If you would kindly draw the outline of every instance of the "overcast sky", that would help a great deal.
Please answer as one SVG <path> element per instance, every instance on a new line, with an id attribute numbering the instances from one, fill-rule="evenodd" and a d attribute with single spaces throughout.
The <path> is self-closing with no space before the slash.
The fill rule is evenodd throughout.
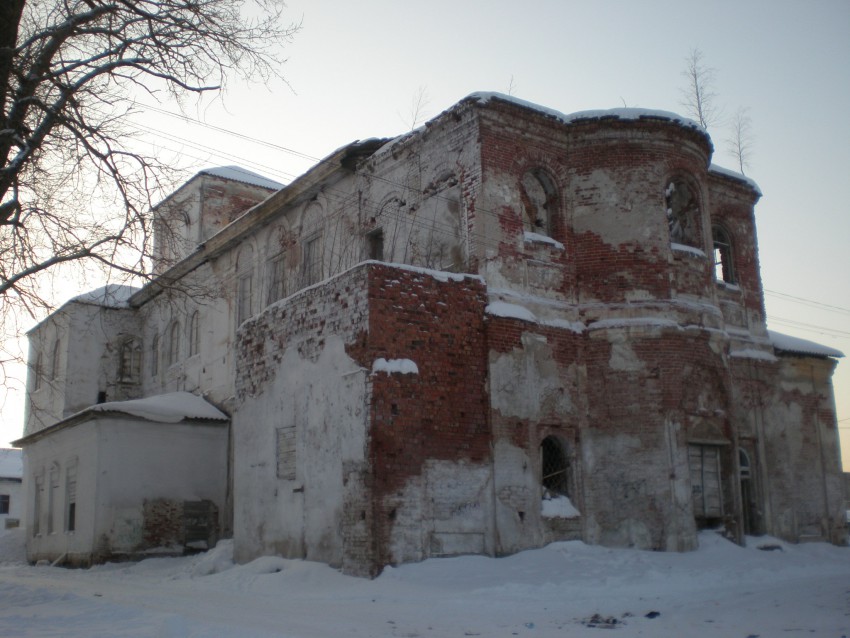
<path id="1" fill-rule="evenodd" d="M 239 164 L 285 183 L 333 150 L 356 139 L 397 135 L 409 129 L 414 117 L 433 117 L 473 91 L 499 91 L 567 113 L 582 110 L 630 106 L 685 112 L 681 94 L 685 59 L 693 48 L 701 49 L 706 64 L 716 70 L 714 87 L 718 102 L 730 117 L 740 106 L 748 108 L 755 140 L 748 173 L 765 193 L 755 210 L 769 328 L 832 346 L 850 355 L 850 177 L 850 4 L 849 0 L 767 1 L 573 1 L 432 0 L 422 3 L 381 0 L 288 0 L 287 15 L 304 26 L 286 52 L 285 83 L 246 87 L 234 83 L 224 98 L 190 110 L 207 124 L 240 134 L 241 138 L 149 110 L 144 118 L 136 118 L 141 133 L 164 155 L 186 165 L 187 174 L 210 166 Z M 844 436 L 844 465 L 850 469 L 850 361 L 841 360 L 835 378 L 839 425 Z M 21 434 L 20 390 L 6 398 L 0 443 Z M 709 128 L 716 147 L 714 162 L 731 169 L 737 164 L 727 150 L 725 125 Z"/>

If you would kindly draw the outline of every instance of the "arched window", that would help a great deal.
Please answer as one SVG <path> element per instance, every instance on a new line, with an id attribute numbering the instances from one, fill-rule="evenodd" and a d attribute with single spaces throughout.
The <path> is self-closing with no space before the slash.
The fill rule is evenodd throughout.
<path id="1" fill-rule="evenodd" d="M 733 255 L 732 244 L 728 233 L 721 226 L 712 227 L 713 244 L 714 274 L 716 280 L 728 283 L 736 283 L 736 275 L 733 262 Z"/>
<path id="2" fill-rule="evenodd" d="M 675 178 L 669 182 L 665 190 L 665 203 L 671 242 L 700 248 L 700 235 L 699 231 L 700 207 L 697 191 L 684 178 Z"/>
<path id="3" fill-rule="evenodd" d="M 200 346 L 200 316 L 198 311 L 196 309 L 191 316 L 189 324 L 189 355 L 190 357 L 198 354 Z"/>
<path id="4" fill-rule="evenodd" d="M 240 251 L 237 258 L 236 271 L 236 325 L 237 327 L 253 314 L 253 262 L 254 260 L 253 249 L 250 245 L 244 245 Z"/>
<path id="5" fill-rule="evenodd" d="M 301 231 L 302 253 L 302 285 L 309 286 L 322 280 L 324 275 L 323 271 L 324 259 L 324 248 L 322 236 L 323 208 L 318 202 L 312 202 L 304 212 Z"/>
<path id="6" fill-rule="evenodd" d="M 546 235 L 550 235 L 557 197 L 554 182 L 546 173 L 540 170 L 530 170 L 523 175 L 520 186 L 520 192 L 523 211 L 523 227 L 525 231 L 538 233 Z"/>
<path id="7" fill-rule="evenodd" d="M 175 320 L 171 325 L 169 333 L 168 348 L 168 357 L 167 355 L 168 365 L 172 365 L 178 362 L 180 358 L 180 322 Z"/>
<path id="8" fill-rule="evenodd" d="M 39 352 L 36 358 L 36 361 L 33 370 L 34 379 L 33 382 L 33 387 L 34 391 L 40 390 L 42 386 L 43 382 L 43 356 L 41 352 Z"/>
<path id="9" fill-rule="evenodd" d="M 541 463 L 541 485 L 552 495 L 560 495 L 569 496 L 570 481 L 569 476 L 569 464 L 564 445 L 556 436 L 547 436 L 541 443 L 540 447 Z"/>
<path id="10" fill-rule="evenodd" d="M 151 361 L 151 376 L 157 376 L 159 372 L 159 366 L 160 350 L 159 343 L 160 339 L 158 334 L 155 334 L 151 341 L 150 355 Z"/>
<path id="11" fill-rule="evenodd" d="M 136 338 L 128 338 L 121 344 L 119 368 L 119 381 L 126 383 L 138 383 L 141 369 L 141 343 Z"/>
<path id="12" fill-rule="evenodd" d="M 51 378 L 56 380 L 59 376 L 60 368 L 61 346 L 61 342 L 59 338 L 57 338 L 54 344 L 52 355 L 51 366 Z"/>

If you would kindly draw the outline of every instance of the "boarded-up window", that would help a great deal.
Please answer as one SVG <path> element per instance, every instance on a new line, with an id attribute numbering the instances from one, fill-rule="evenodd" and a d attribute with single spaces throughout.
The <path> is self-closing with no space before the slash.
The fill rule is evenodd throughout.
<path id="1" fill-rule="evenodd" d="M 708 445 L 689 445 L 689 463 L 692 488 L 694 513 L 695 517 L 703 519 L 718 518 L 723 515 L 723 510 L 721 486 L 720 447 Z"/>
<path id="2" fill-rule="evenodd" d="M 141 343 L 136 339 L 131 338 L 124 341 L 121 345 L 119 367 L 119 381 L 127 383 L 138 383 L 141 369 Z"/>
<path id="3" fill-rule="evenodd" d="M 296 430 L 295 425 L 291 426 L 278 428 L 276 432 L 277 436 L 277 477 L 286 480 L 296 480 Z"/>

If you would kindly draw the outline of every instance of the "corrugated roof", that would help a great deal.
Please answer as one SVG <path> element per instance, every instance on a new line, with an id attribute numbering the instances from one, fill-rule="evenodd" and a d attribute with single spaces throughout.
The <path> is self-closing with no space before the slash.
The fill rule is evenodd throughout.
<path id="1" fill-rule="evenodd" d="M 833 357 L 837 358 L 844 357 L 844 353 L 836 349 L 811 341 L 783 334 L 772 330 L 768 330 L 770 341 L 776 351 L 815 356 L 822 357 Z"/>

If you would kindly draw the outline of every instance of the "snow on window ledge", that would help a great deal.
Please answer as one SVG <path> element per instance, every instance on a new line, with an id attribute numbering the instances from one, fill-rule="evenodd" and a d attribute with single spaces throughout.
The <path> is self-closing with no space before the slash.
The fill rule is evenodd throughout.
<path id="1" fill-rule="evenodd" d="M 545 518 L 579 518 L 581 514 L 566 495 L 551 496 L 545 495 L 542 501 L 542 510 L 541 515 Z"/>
<path id="2" fill-rule="evenodd" d="M 719 279 L 715 279 L 715 283 L 717 287 L 731 291 L 739 292 L 742 290 L 738 284 L 724 281 Z"/>
<path id="3" fill-rule="evenodd" d="M 691 246 L 683 244 L 675 243 L 674 242 L 670 244 L 672 250 L 674 251 L 687 253 L 695 256 L 703 258 L 707 258 L 707 257 L 704 251 L 698 248 Z"/>
<path id="4" fill-rule="evenodd" d="M 559 250 L 564 251 L 565 249 L 564 245 L 560 242 L 546 235 L 541 234 L 529 231 L 524 231 L 524 243 L 530 243 L 547 244 Z"/>
<path id="5" fill-rule="evenodd" d="M 418 365 L 413 361 L 409 359 L 386 359 L 382 357 L 377 359 L 373 362 L 372 369 L 373 374 L 379 372 L 383 372 L 389 374 L 395 373 L 404 374 L 419 374 Z"/>

